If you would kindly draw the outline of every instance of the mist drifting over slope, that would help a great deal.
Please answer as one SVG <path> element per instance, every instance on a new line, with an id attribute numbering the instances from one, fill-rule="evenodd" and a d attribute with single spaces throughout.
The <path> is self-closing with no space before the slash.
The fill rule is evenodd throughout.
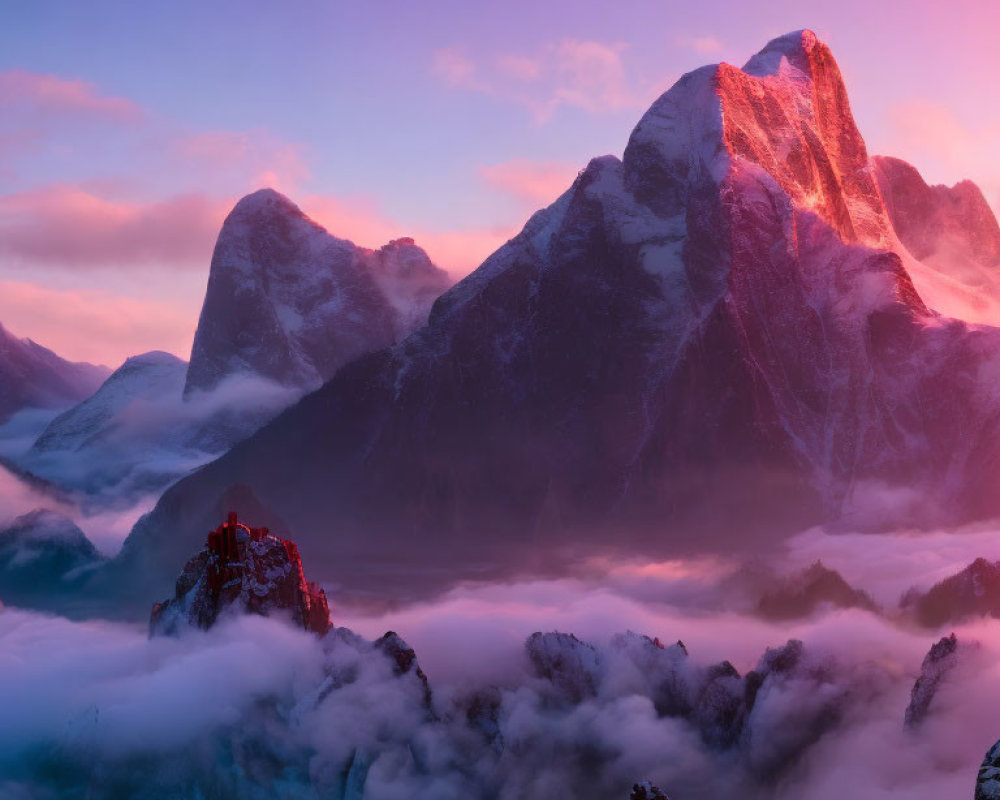
<path id="1" fill-rule="evenodd" d="M 102 622 L 74 622 L 9 608 L 0 611 L 0 704 L 5 711 L 0 737 L 0 795 L 6 797 L 201 797 L 540 798 L 563 794 L 586 798 L 624 798 L 633 782 L 650 778 L 673 798 L 839 798 L 935 798 L 968 796 L 981 755 L 997 736 L 992 711 L 1000 700 L 998 622 L 979 622 L 956 629 L 966 648 L 959 664 L 939 689 L 923 726 L 904 731 L 903 716 L 914 680 L 934 634 L 902 628 L 864 611 L 834 611 L 782 627 L 730 612 L 709 612 L 631 597 L 619 590 L 563 580 L 457 589 L 437 601 L 375 615 L 354 611 L 338 618 L 372 640 L 391 623 L 412 646 L 430 683 L 430 702 L 418 674 L 400 670 L 378 650 L 341 627 L 320 640 L 277 619 L 234 617 L 207 632 L 193 630 L 177 638 L 148 638 L 145 628 Z M 687 647 L 681 670 L 698 671 L 726 658 L 744 675 L 791 636 L 805 643 L 796 669 L 766 680 L 736 742 L 720 747 L 692 719 L 659 709 L 642 656 L 653 652 L 636 637 L 615 637 L 630 629 Z M 561 673 L 546 677 L 528 655 L 524 642 L 535 630 L 575 632 L 583 649 L 558 652 Z M 579 652 L 592 684 L 578 694 L 568 691 Z"/>

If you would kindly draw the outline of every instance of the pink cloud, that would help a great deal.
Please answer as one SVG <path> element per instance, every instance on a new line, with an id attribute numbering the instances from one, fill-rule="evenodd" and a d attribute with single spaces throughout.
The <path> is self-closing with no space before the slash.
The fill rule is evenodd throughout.
<path id="1" fill-rule="evenodd" d="M 153 264 L 204 268 L 210 259 L 214 240 L 229 205 L 200 194 L 180 195 L 148 203 L 113 202 L 73 185 L 51 185 L 39 189 L 0 197 L 0 252 L 15 263 L 59 267 L 131 267 L 137 264 Z"/>
<path id="2" fill-rule="evenodd" d="M 566 40 L 557 45 L 554 52 L 554 68 L 558 77 L 557 87 L 549 103 L 552 110 L 561 104 L 582 109 L 591 113 L 602 113 L 641 106 L 642 102 L 628 77 L 621 56 L 626 46 L 620 43 L 610 45 L 594 41 Z"/>
<path id="3" fill-rule="evenodd" d="M 143 117 L 143 112 L 139 105 L 125 98 L 101 94 L 93 84 L 77 79 L 65 79 L 58 76 L 34 73 L 20 70 L 0 72 L 0 108 L 23 104 L 48 112 L 108 117 L 118 121 L 135 122 Z"/>
<path id="4" fill-rule="evenodd" d="M 677 43 L 681 46 L 689 49 L 701 55 L 712 55 L 720 53 L 726 48 L 721 40 L 714 36 L 707 35 L 705 36 L 682 36 L 677 38 Z"/>
<path id="5" fill-rule="evenodd" d="M 893 106 L 890 110 L 890 120 L 903 146 L 929 151 L 939 158 L 952 162 L 960 162 L 970 142 L 970 135 L 963 125 L 944 107 L 931 102 L 919 101 L 913 101 Z"/>
<path id="6" fill-rule="evenodd" d="M 623 59 L 627 45 L 620 42 L 608 43 L 591 40 L 567 39 L 544 46 L 534 53 L 501 53 L 491 57 L 472 58 L 456 47 L 434 52 L 431 71 L 449 87 L 484 93 L 527 108 L 537 122 L 544 123 L 561 107 L 575 108 L 593 114 L 612 113 L 628 109 L 642 109 L 660 92 L 661 83 L 649 84 L 633 75 Z"/>
<path id="7" fill-rule="evenodd" d="M 0 280 L 0 320 L 18 336 L 31 338 L 66 358 L 116 366 L 129 356 L 155 349 L 166 350 L 187 359 L 193 338 L 197 309 L 183 309 L 172 303 L 144 300 L 95 289 L 56 290 L 25 282 Z"/>
<path id="8" fill-rule="evenodd" d="M 471 60 L 457 47 L 439 49 L 433 53 L 431 70 L 434 75 L 442 79 L 447 86 L 475 90 L 486 90 L 487 87 L 478 80 L 478 66 Z"/>
<path id="9" fill-rule="evenodd" d="M 516 54 L 502 54 L 496 58 L 497 69 L 501 72 L 507 74 L 520 81 L 533 81 L 540 77 L 543 67 L 540 59 Z"/>
<path id="10" fill-rule="evenodd" d="M 579 171 L 579 166 L 560 162 L 535 162 L 525 159 L 516 159 L 504 163 L 482 167 L 479 171 L 480 176 L 490 185 L 505 192 L 522 201 L 532 209 L 551 203 L 569 187 Z"/>
<path id="11" fill-rule="evenodd" d="M 294 193 L 311 174 L 301 145 L 283 140 L 261 130 L 239 131 L 213 130 L 177 136 L 170 144 L 171 154 L 181 163 L 202 173 L 209 172 L 216 180 L 222 179 L 247 191 L 263 186 L 269 186 L 285 193 Z"/>
<path id="12" fill-rule="evenodd" d="M 889 140 L 886 146 L 886 154 L 900 157 L 916 165 L 928 182 L 952 184 L 966 178 L 973 180 L 979 185 L 996 212 L 1000 212 L 1000 167 L 995 156 L 996 143 L 1000 138 L 1000 124 L 990 118 L 978 119 L 972 124 L 965 123 L 942 105 L 922 100 L 913 100 L 892 106 L 889 110 Z"/>

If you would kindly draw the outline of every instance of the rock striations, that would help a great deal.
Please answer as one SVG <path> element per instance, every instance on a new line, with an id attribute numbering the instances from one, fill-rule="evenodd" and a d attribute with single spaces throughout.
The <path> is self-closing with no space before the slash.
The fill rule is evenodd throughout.
<path id="1" fill-rule="evenodd" d="M 924 722 L 930 712 L 933 700 L 946 676 L 953 670 L 957 663 L 959 644 L 956 636 L 953 632 L 950 636 L 943 637 L 930 648 L 921 665 L 921 671 L 912 688 L 910 702 L 905 712 L 904 723 L 907 728 L 916 729 Z"/>
<path id="2" fill-rule="evenodd" d="M 331 626 L 325 592 L 315 584 L 305 580 L 301 559 L 295 544 L 270 534 L 267 528 L 251 528 L 239 522 L 236 513 L 230 513 L 227 522 L 209 534 L 204 549 L 189 561 L 177 581 L 174 599 L 154 605 L 150 621 L 150 635 L 175 633 L 185 625 L 208 629 L 228 610 L 265 615 L 288 614 L 296 625 L 318 634 L 325 634 Z"/>
<path id="3" fill-rule="evenodd" d="M 364 354 L 390 345 L 425 321 L 432 302 L 451 283 L 446 273 L 434 266 L 412 239 L 395 240 L 376 252 L 333 237 L 283 195 L 266 188 L 241 199 L 224 222 L 213 254 L 209 283 L 194 342 L 184 394 L 214 389 L 230 375 L 251 375 L 283 385 L 314 389 L 332 376 L 340 366 Z"/>
<path id="4" fill-rule="evenodd" d="M 884 203 L 900 241 L 917 261 L 908 265 L 920 290 L 938 311 L 973 321 L 997 323 L 1000 315 L 1000 227 L 982 191 L 971 181 L 963 181 L 952 187 L 928 185 L 915 167 L 899 159 L 877 156 L 872 162 Z"/>
<path id="5" fill-rule="evenodd" d="M 974 800 L 998 800 L 1000 796 L 1000 740 L 987 751 L 978 773 Z"/>

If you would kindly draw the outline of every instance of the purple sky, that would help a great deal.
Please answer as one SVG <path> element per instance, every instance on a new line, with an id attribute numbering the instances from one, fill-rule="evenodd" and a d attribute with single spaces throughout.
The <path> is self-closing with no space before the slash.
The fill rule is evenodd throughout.
<path id="1" fill-rule="evenodd" d="M 593 155 L 620 152 L 643 110 L 683 72 L 717 60 L 741 64 L 773 36 L 807 26 L 831 46 L 845 75 L 858 122 L 872 152 L 904 156 L 936 183 L 973 177 L 1000 206 L 1000 105 L 997 100 L 999 6 L 992 2 L 665 2 L 394 2 L 170 2 L 71 2 L 5 3 L 0 30 L 0 322 L 69 356 L 116 364 L 129 354 L 164 348 L 186 358 L 204 289 L 214 236 L 228 208 L 243 194 L 263 185 L 276 186 L 337 235 L 373 248 L 396 236 L 413 235 L 443 267 L 462 275 L 518 229 L 532 211 L 553 199 Z"/>

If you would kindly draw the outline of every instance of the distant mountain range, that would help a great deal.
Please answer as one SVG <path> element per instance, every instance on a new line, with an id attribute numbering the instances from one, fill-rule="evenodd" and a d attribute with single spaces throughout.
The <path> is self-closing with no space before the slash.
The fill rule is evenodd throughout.
<path id="1" fill-rule="evenodd" d="M 7 421 L 13 414 L 26 409 L 55 409 L 66 408 L 84 399 L 93 393 L 110 372 L 106 367 L 68 361 L 30 339 L 18 339 L 0 324 L 0 423 Z"/>

